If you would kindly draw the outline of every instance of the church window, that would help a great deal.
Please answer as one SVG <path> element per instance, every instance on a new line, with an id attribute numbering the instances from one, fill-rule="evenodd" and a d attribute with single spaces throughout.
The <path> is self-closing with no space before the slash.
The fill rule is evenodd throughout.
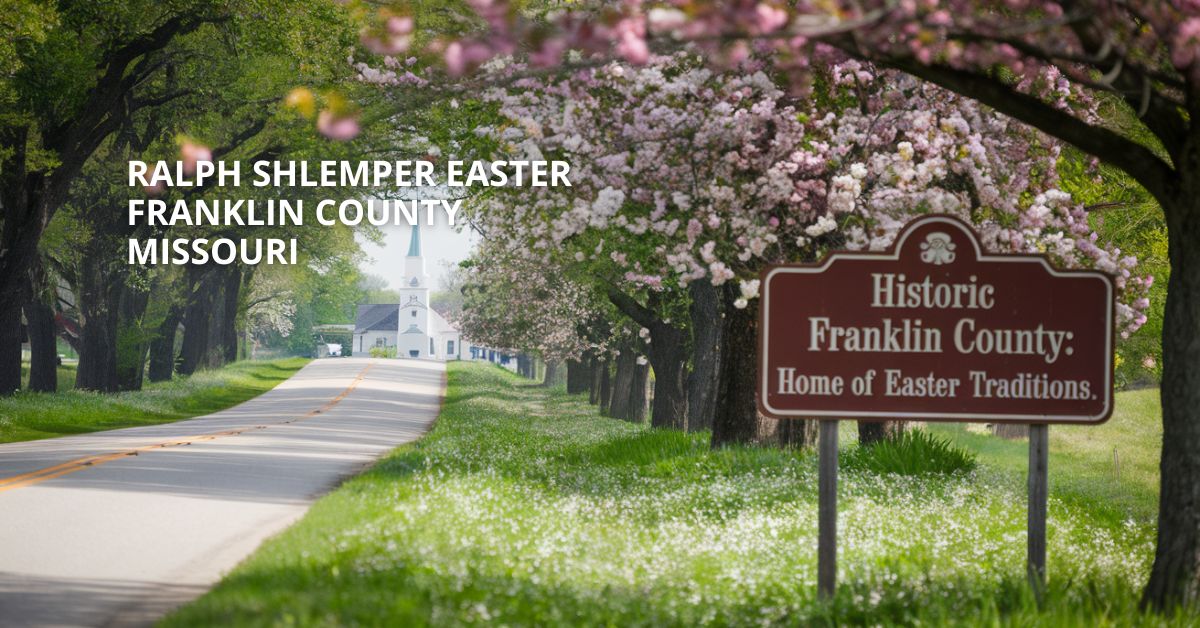
<path id="1" fill-rule="evenodd" d="M 447 356 L 453 356 L 455 353 L 455 344 L 453 340 L 449 340 L 447 343 Z"/>
<path id="2" fill-rule="evenodd" d="M 417 277 L 413 277 L 410 282 L 410 286 L 415 287 L 419 285 L 419 281 Z"/>
<path id="3" fill-rule="evenodd" d="M 411 315 L 412 317 L 416 317 L 417 316 L 417 312 L 415 309 L 411 311 Z"/>

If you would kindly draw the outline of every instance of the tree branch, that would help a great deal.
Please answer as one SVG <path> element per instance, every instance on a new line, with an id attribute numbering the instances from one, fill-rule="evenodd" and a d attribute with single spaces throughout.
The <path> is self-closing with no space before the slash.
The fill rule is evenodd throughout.
<path id="1" fill-rule="evenodd" d="M 1125 171 L 1166 206 L 1166 201 L 1174 192 L 1176 171 L 1149 149 L 1109 129 L 1089 124 L 1067 113 L 1054 108 L 1033 96 L 1019 92 L 995 79 L 970 72 L 937 65 L 924 65 L 910 59 L 898 58 L 886 58 L 879 61 L 920 78 L 969 97 L 1055 137 L 1063 140 Z"/>
<path id="2" fill-rule="evenodd" d="M 648 328 L 660 322 L 653 312 L 614 286 L 609 284 L 605 287 L 608 299 L 620 311 L 642 326 Z"/>

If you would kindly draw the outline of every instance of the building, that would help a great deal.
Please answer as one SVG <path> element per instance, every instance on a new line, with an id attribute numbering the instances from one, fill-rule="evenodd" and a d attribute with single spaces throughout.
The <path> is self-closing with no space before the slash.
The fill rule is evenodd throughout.
<path id="1" fill-rule="evenodd" d="M 447 360 L 461 359 L 463 350 L 461 335 L 456 327 L 447 321 L 429 306 L 429 278 L 426 273 L 424 260 L 421 254 L 419 229 L 415 224 L 412 228 L 409 250 L 405 259 L 398 304 L 366 304 L 358 306 L 352 348 L 354 355 L 367 355 L 373 347 L 394 348 L 396 357 Z"/>

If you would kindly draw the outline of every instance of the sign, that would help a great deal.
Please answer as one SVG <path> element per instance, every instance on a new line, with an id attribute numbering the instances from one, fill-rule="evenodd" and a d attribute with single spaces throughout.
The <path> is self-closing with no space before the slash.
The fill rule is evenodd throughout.
<path id="1" fill-rule="evenodd" d="M 758 402 L 761 413 L 776 418 L 871 419 L 907 418 L 928 421 L 975 421 L 1029 423 L 1102 423 L 1112 412 L 1114 289 L 1111 276 L 1097 271 L 1058 270 L 1041 255 L 985 253 L 971 227 L 954 217 L 932 215 L 915 220 L 904 229 L 889 252 L 835 252 L 818 264 L 773 266 L 763 271 Z"/>

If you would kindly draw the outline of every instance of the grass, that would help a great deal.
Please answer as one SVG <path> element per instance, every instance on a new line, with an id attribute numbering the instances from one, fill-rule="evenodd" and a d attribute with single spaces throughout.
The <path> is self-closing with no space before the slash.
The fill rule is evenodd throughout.
<path id="1" fill-rule="evenodd" d="M 63 382 L 74 378 L 74 366 L 64 366 L 59 369 L 60 393 L 21 392 L 14 396 L 0 399 L 0 443 L 23 441 L 142 425 L 159 424 L 216 412 L 252 398 L 272 388 L 292 375 L 307 363 L 308 359 L 290 358 L 271 361 L 243 361 L 215 370 L 199 372 L 189 377 L 179 377 L 169 382 L 149 383 L 140 391 L 105 394 L 64 389 Z"/>
<path id="2" fill-rule="evenodd" d="M 1050 503 L 1049 586 L 1044 607 L 1036 605 L 1024 581 L 1025 475 L 1010 468 L 1019 443 L 982 446 L 970 433 L 950 434 L 980 455 L 982 465 L 969 472 L 913 477 L 844 469 L 839 489 L 839 593 L 829 604 L 815 600 L 816 458 L 810 453 L 751 447 L 709 451 L 706 435 L 657 430 L 599 417 L 581 398 L 531 386 L 502 370 L 476 364 L 452 363 L 446 403 L 433 430 L 419 442 L 403 447 L 317 503 L 300 523 L 267 542 L 208 594 L 164 619 L 166 626 L 221 625 L 683 625 L 818 624 L 1088 626 L 1139 624 L 1195 625 L 1196 617 L 1140 615 L 1136 602 L 1153 554 L 1153 521 L 1094 514 L 1110 493 L 1086 491 L 1104 482 L 1069 482 L 1066 500 L 1053 491 Z M 1069 430 L 1057 430 L 1050 468 L 1068 468 L 1061 455 L 1078 456 L 1081 472 L 1098 478 L 1107 471 L 1082 464 L 1091 456 L 1107 457 L 1108 445 L 1090 448 Z M 1114 481 L 1136 493 L 1142 479 L 1133 471 Z M 1134 424 L 1146 419 L 1138 415 L 1137 397 L 1120 402 Z M 1106 428 L 1119 437 L 1124 422 L 1116 419 Z"/>
<path id="3" fill-rule="evenodd" d="M 1093 516 L 1105 516 L 1118 521 L 1132 518 L 1140 522 L 1153 522 L 1157 516 L 1159 472 L 1158 468 L 1161 445 L 1161 412 L 1158 389 L 1144 389 L 1118 393 L 1114 414 L 1108 422 L 1099 426 L 1050 426 L 1051 456 L 1049 470 L 1050 491 L 1057 499 L 1069 502 L 1075 501 L 1089 508 Z M 1025 474 L 1028 462 L 1028 444 L 1026 440 L 1007 440 L 990 436 L 977 426 L 958 424 L 930 424 L 930 431 L 978 454 L 981 463 L 1015 474 Z"/>

